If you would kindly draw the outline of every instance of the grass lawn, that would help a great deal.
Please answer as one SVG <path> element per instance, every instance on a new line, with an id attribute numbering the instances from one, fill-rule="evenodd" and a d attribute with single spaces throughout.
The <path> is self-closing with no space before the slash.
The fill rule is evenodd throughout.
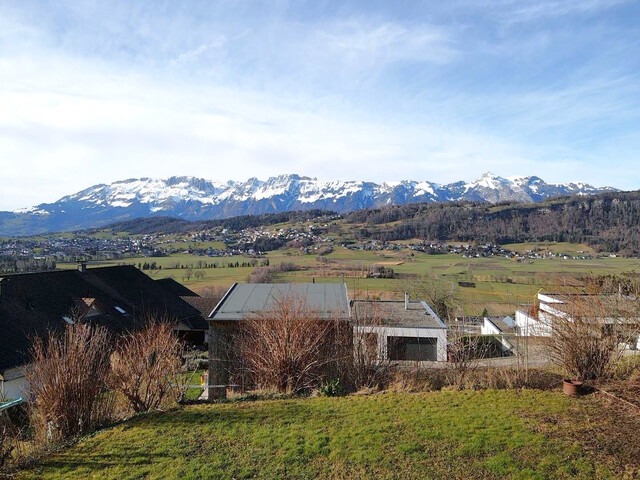
<path id="1" fill-rule="evenodd" d="M 566 432 L 576 418 L 593 400 L 568 398 L 557 392 L 488 390 L 457 392 L 447 391 L 419 394 L 388 393 L 366 396 L 260 401 L 194 405 L 168 412 L 140 417 L 99 433 L 62 452 L 48 458 L 39 466 L 19 474 L 18 478 L 70 479 L 85 478 L 117 479 L 160 478 L 190 479 L 233 478 L 510 478 L 518 479 L 571 478 L 621 478 L 615 468 L 601 458 L 594 458 L 586 446 Z"/>

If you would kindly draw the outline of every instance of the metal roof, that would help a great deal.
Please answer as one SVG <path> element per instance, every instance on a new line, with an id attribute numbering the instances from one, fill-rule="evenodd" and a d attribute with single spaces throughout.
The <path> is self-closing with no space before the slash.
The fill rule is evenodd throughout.
<path id="1" fill-rule="evenodd" d="M 248 283 L 246 284 L 234 284 L 209 316 L 209 320 L 241 320 L 252 314 L 268 311 L 277 307 L 278 302 L 287 298 L 303 299 L 309 309 L 317 313 L 318 318 L 349 318 L 349 304 L 346 285 L 342 283 L 254 284 Z"/>

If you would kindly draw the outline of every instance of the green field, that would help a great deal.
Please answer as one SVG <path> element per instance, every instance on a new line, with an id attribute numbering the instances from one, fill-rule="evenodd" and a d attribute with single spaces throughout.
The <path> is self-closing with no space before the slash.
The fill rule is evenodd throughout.
<path id="1" fill-rule="evenodd" d="M 274 280 L 281 282 L 337 282 L 345 279 L 353 295 L 375 295 L 385 298 L 400 298 L 408 280 L 422 274 L 433 273 L 454 286 L 467 314 L 476 316 L 486 308 L 490 314 L 512 314 L 518 304 L 531 302 L 540 289 L 559 291 L 581 285 L 580 276 L 590 274 L 636 274 L 640 272 L 640 260 L 624 258 L 575 259 L 559 257 L 518 261 L 506 257 L 467 258 L 453 254 L 431 255 L 406 249 L 395 251 L 360 251 L 337 247 L 332 253 L 322 257 L 324 264 L 314 255 L 305 255 L 296 250 L 280 250 L 267 253 L 271 267 L 285 261 L 304 267 L 302 270 L 275 274 Z M 197 291 L 213 286 L 229 287 L 232 283 L 247 281 L 253 267 L 226 267 L 229 262 L 247 262 L 252 259 L 239 256 L 229 257 L 205 257 L 182 253 L 164 257 L 139 257 L 116 261 L 91 263 L 103 265 L 157 263 L 162 269 L 144 271 L 153 278 L 171 277 Z M 382 265 L 393 269 L 400 278 L 388 279 L 364 278 L 370 266 Z M 584 244 L 538 244 L 538 247 L 566 253 L 590 250 Z M 198 268 L 198 262 L 217 263 L 224 268 Z M 475 288 L 458 287 L 459 281 L 475 283 Z M 73 264 L 60 264 L 59 268 L 76 268 Z M 522 249 L 532 249 L 533 244 L 521 244 Z M 192 277 L 187 279 L 187 267 L 192 269 Z M 172 268 L 177 264 L 186 268 Z"/>
<path id="2" fill-rule="evenodd" d="M 511 478 L 515 479 L 618 478 L 615 465 L 609 464 L 606 457 L 596 457 L 583 442 L 575 440 L 575 427 L 595 405 L 592 399 L 573 400 L 557 392 L 489 390 L 457 392 L 447 391 L 422 394 L 379 394 L 368 396 L 261 401 L 187 406 L 177 410 L 139 417 L 97 434 L 62 452 L 45 459 L 41 465 L 20 474 L 18 478 L 68 479 L 85 478 L 118 479 L 301 478 Z"/>

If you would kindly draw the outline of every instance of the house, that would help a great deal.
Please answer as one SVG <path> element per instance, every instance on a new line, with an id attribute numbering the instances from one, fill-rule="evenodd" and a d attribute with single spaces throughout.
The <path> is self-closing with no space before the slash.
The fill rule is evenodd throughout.
<path id="1" fill-rule="evenodd" d="M 66 270 L 23 274 L 5 275 L 0 281 L 0 394 L 7 398 L 15 398 L 24 395 L 28 388 L 24 372 L 30 361 L 30 352 L 34 338 L 46 336 L 49 332 L 62 332 L 66 325 L 82 320 L 92 324 L 104 326 L 114 333 L 120 334 L 135 330 L 147 317 L 158 318 L 167 318 L 176 322 L 178 332 L 188 336 L 199 335 L 204 341 L 204 333 L 208 325 L 202 314 L 160 282 L 155 281 L 133 266 L 86 268 L 86 264 L 81 264 L 77 270 Z"/>
<path id="2" fill-rule="evenodd" d="M 229 345 L 241 321 L 274 308 L 284 298 L 300 298 L 319 320 L 332 320 L 345 321 L 354 335 L 360 333 L 375 341 L 377 354 L 382 358 L 393 360 L 415 360 L 446 361 L 446 327 L 426 303 L 419 301 L 386 301 L 350 300 L 345 283 L 303 283 L 299 284 L 234 284 L 211 312 L 209 316 L 209 377 L 208 392 L 209 398 L 224 398 L 229 381 Z"/>
<path id="3" fill-rule="evenodd" d="M 481 329 L 481 335 L 486 335 L 493 336 L 500 344 L 502 351 L 510 351 L 514 349 L 514 343 L 513 338 L 516 334 L 516 325 L 514 319 L 509 316 L 502 317 L 498 316 L 496 317 L 484 317 Z"/>
<path id="4" fill-rule="evenodd" d="M 638 330 L 640 326 L 638 299 L 618 294 L 606 295 L 537 293 L 537 305 L 522 305 L 516 312 L 515 318 L 516 334 L 522 336 L 538 336 L 547 337 L 552 335 L 554 322 L 572 320 L 578 315 L 583 318 L 595 320 L 604 327 L 616 325 Z M 640 339 L 635 347 L 640 349 Z"/>
<path id="5" fill-rule="evenodd" d="M 352 323 L 355 337 L 359 334 L 372 336 L 370 341 L 377 345 L 377 353 L 379 358 L 392 361 L 447 361 L 447 327 L 425 301 L 409 300 L 407 294 L 404 301 L 381 300 L 377 301 L 365 300 L 355 300 L 351 301 Z"/>
<path id="6" fill-rule="evenodd" d="M 302 299 L 310 311 L 320 319 L 348 320 L 350 316 L 348 294 L 345 283 L 260 284 L 242 284 L 234 283 L 209 315 L 209 379 L 208 392 L 209 398 L 224 398 L 229 381 L 228 354 L 228 346 L 233 335 L 237 332 L 239 322 L 249 317 L 275 308 L 279 301 L 289 298 Z"/>

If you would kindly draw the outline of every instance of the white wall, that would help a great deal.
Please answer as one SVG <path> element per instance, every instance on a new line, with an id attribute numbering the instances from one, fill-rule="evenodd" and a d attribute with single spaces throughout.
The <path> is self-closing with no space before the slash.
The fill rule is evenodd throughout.
<path id="1" fill-rule="evenodd" d="M 519 334 L 521 336 L 551 336 L 551 328 L 549 323 L 543 319 L 542 322 L 522 311 L 518 310 L 517 309 L 515 317 L 515 323 L 518 328 Z"/>
<path id="2" fill-rule="evenodd" d="M 26 401 L 29 384 L 24 374 L 24 368 L 21 367 L 10 369 L 5 371 L 2 376 L 3 380 L 0 383 L 0 393 L 4 399 L 16 399 L 20 397 L 24 398 Z"/>
<path id="3" fill-rule="evenodd" d="M 496 326 L 485 317 L 483 323 L 481 327 L 481 335 L 489 335 L 493 336 L 502 344 L 503 350 L 508 351 L 512 349 L 513 345 L 505 338 L 505 334 L 499 330 Z"/>
<path id="4" fill-rule="evenodd" d="M 447 330 L 443 328 L 421 328 L 399 327 L 377 326 L 359 326 L 355 329 L 361 333 L 376 333 L 378 336 L 378 351 L 381 358 L 387 359 L 387 337 L 431 338 L 437 338 L 437 361 L 447 361 Z"/>

